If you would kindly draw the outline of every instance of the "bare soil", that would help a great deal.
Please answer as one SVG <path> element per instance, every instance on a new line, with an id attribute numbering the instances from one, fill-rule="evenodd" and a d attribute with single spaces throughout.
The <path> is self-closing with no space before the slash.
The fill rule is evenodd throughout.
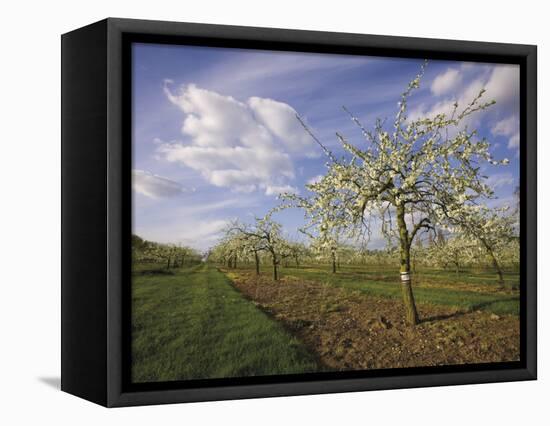
<path id="1" fill-rule="evenodd" d="M 347 370 L 393 368 L 498 362 L 519 360 L 520 348 L 519 316 L 510 315 L 497 315 L 482 311 L 464 312 L 444 306 L 417 305 L 422 323 L 412 328 L 404 323 L 404 311 L 400 300 L 370 297 L 360 292 L 331 287 L 325 284 L 289 277 L 285 277 L 276 282 L 265 276 L 257 276 L 251 272 L 223 270 L 242 294 L 297 336 L 317 358 L 322 367 L 331 370 Z"/>

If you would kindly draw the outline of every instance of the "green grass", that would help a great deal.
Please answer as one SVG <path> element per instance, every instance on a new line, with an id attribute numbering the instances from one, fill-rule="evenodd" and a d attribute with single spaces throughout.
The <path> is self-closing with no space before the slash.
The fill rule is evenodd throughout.
<path id="1" fill-rule="evenodd" d="M 487 311 L 499 314 L 519 314 L 519 293 L 514 293 L 490 292 L 486 290 L 498 286 L 494 272 L 485 270 L 473 270 L 461 271 L 458 275 L 451 271 L 431 269 L 421 269 L 413 277 L 413 289 L 416 302 L 437 305 L 444 305 L 467 311 L 478 310 Z M 341 287 L 377 297 L 394 298 L 402 298 L 398 272 L 395 268 L 384 266 L 344 266 L 335 274 L 330 273 L 330 265 L 300 266 L 300 268 L 287 267 L 281 269 L 282 276 L 290 276 L 325 283 L 332 286 Z M 517 272 L 508 271 L 505 275 L 505 282 L 509 284 L 519 282 L 519 276 Z M 486 291 L 479 291 L 480 284 L 485 286 Z M 463 284 L 460 289 L 454 289 L 453 285 Z M 466 289 L 469 285 L 473 287 L 471 291 Z"/>
<path id="2" fill-rule="evenodd" d="M 165 381 L 262 375 L 300 373 L 317 370 L 317 364 L 299 341 L 284 330 L 281 326 L 258 309 L 249 301 L 244 299 L 231 285 L 229 280 L 212 266 L 203 264 L 183 269 L 172 270 L 173 274 L 137 274 L 133 276 L 132 291 L 132 377 L 134 382 Z"/>
<path id="3" fill-rule="evenodd" d="M 463 283 L 475 285 L 476 284 L 485 285 L 491 287 L 498 287 L 497 274 L 491 269 L 484 269 L 464 268 L 460 269 L 458 275 L 454 270 L 437 268 L 420 267 L 414 273 L 416 284 L 421 285 L 432 282 L 440 284 L 450 285 Z M 346 276 L 353 279 L 366 279 L 380 281 L 385 281 L 399 283 L 398 265 L 349 265 L 343 264 L 338 270 L 338 274 Z M 299 268 L 290 267 L 285 269 L 289 271 L 304 270 L 324 275 L 330 271 L 331 265 L 306 265 Z M 504 277 L 505 287 L 512 287 L 519 285 L 519 272 L 516 270 L 504 270 Z M 270 268 L 266 267 L 266 271 Z"/>

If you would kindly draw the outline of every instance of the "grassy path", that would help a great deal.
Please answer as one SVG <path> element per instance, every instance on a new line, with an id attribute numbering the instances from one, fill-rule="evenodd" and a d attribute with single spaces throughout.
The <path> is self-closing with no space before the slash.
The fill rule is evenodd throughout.
<path id="1" fill-rule="evenodd" d="M 172 274 L 137 275 L 133 277 L 132 306 L 132 351 L 133 355 L 132 374 L 134 382 L 166 381 L 208 378 L 235 377 L 257 375 L 298 373 L 317 370 L 317 364 L 301 343 L 284 330 L 282 326 L 269 318 L 231 286 L 227 277 L 210 265 L 203 264 L 180 270 Z"/>

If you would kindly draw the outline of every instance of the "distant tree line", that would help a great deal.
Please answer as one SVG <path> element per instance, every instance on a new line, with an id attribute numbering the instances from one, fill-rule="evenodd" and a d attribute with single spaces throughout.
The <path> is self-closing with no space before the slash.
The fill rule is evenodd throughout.
<path id="1" fill-rule="evenodd" d="M 312 237 L 306 243 L 283 236 L 280 223 L 273 221 L 269 215 L 248 224 L 236 221 L 228 225 L 219 243 L 209 251 L 208 260 L 229 268 L 236 268 L 240 265 L 253 266 L 256 274 L 260 274 L 262 264 L 271 268 L 273 280 L 278 280 L 280 276 L 279 267 L 298 267 L 310 264 L 327 265 L 327 272 L 336 273 L 344 265 L 367 266 L 372 265 L 398 268 L 400 263 L 398 244 L 381 249 L 367 249 L 359 245 L 332 239 L 328 245 L 325 239 Z M 499 283 L 503 283 L 503 269 L 519 269 L 519 239 L 512 229 L 512 225 L 515 220 L 513 216 L 504 216 L 495 223 L 489 221 L 485 224 L 489 229 L 482 234 L 474 236 L 463 233 L 454 233 L 440 229 L 436 232 L 427 233 L 424 238 L 418 238 L 411 250 L 411 268 L 414 272 L 417 267 L 440 268 L 454 271 L 457 275 L 463 268 L 489 268 L 494 270 Z"/>
<path id="2" fill-rule="evenodd" d="M 132 235 L 132 260 L 133 264 L 151 264 L 168 270 L 174 268 L 179 268 L 188 265 L 198 264 L 202 258 L 201 253 L 194 249 L 183 245 L 169 244 L 163 244 L 145 240 L 136 235 Z"/>

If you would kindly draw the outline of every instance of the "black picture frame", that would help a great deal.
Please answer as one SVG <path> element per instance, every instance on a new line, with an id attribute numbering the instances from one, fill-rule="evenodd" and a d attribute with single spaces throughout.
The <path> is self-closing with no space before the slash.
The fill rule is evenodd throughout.
<path id="1" fill-rule="evenodd" d="M 535 46 L 523 45 L 275 29 L 110 18 L 62 35 L 62 382 L 62 390 L 108 407 L 308 394 L 527 380 L 536 380 L 536 294 L 537 290 L 536 253 L 537 51 Z M 258 49 L 440 59 L 520 64 L 520 187 L 521 267 L 520 300 L 521 356 L 519 362 L 382 370 L 342 373 L 318 373 L 303 375 L 201 380 L 182 382 L 131 384 L 129 380 L 129 354 L 131 195 L 131 98 L 130 47 L 131 42 L 144 42 Z"/>

